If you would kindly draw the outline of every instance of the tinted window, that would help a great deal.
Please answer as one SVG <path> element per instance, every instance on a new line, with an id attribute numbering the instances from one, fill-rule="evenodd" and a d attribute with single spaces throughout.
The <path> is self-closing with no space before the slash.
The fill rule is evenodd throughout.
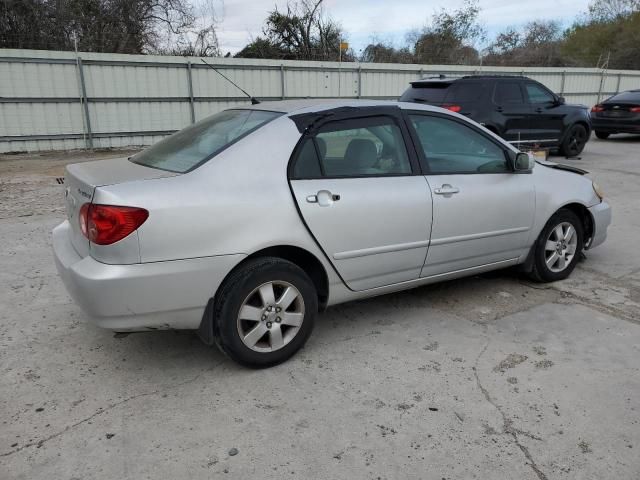
<path id="1" fill-rule="evenodd" d="M 132 157 L 132 162 L 151 167 L 180 173 L 184 173 L 200 165 L 243 136 L 253 131 L 281 114 L 273 112 L 254 110 L 227 110 L 207 118 L 184 129 L 164 139 Z"/>
<path id="2" fill-rule="evenodd" d="M 609 102 L 633 102 L 640 103 L 640 91 L 626 91 L 628 92 L 623 92 L 612 97 L 606 100 Z"/>
<path id="3" fill-rule="evenodd" d="M 304 178 L 316 178 L 321 177 L 321 171 L 317 151 L 313 139 L 309 138 L 304 141 L 304 143 L 294 165 L 293 174 L 293 178 L 301 179 Z"/>
<path id="4" fill-rule="evenodd" d="M 540 86 L 535 84 L 527 83 L 526 88 L 530 103 L 549 103 L 555 101 L 555 97 L 552 95 L 545 89 Z"/>
<path id="5" fill-rule="evenodd" d="M 445 98 L 447 102 L 457 102 L 461 103 L 468 102 L 473 102 L 479 99 L 483 92 L 483 86 L 481 83 L 473 82 L 462 82 L 454 84 L 449 90 Z"/>
<path id="6" fill-rule="evenodd" d="M 466 173 L 501 173 L 510 171 L 502 148 L 474 130 L 458 122 L 441 117 L 421 115 L 410 115 L 411 121 L 416 131 L 427 162 L 425 169 L 433 173 L 443 174 Z"/>
<path id="7" fill-rule="evenodd" d="M 400 101 L 418 101 L 428 103 L 443 103 L 444 101 L 451 83 L 443 82 L 416 82 L 400 97 Z"/>
<path id="8" fill-rule="evenodd" d="M 370 117 L 372 118 L 354 119 L 330 123 L 322 127 L 314 140 L 316 146 L 315 150 L 320 162 L 322 175 L 330 177 L 349 177 L 391 175 L 405 175 L 411 173 L 411 168 L 403 137 L 400 129 L 392 119 L 387 117 Z M 301 156 L 306 148 L 303 148 L 294 168 L 294 173 L 303 170 L 311 173 L 311 167 L 298 167 L 297 163 L 301 161 L 306 165 L 310 165 L 311 161 Z"/>
<path id="9" fill-rule="evenodd" d="M 495 103 L 499 105 L 508 104 L 523 104 L 524 102 L 522 91 L 518 83 L 497 83 L 495 87 L 494 98 Z"/>

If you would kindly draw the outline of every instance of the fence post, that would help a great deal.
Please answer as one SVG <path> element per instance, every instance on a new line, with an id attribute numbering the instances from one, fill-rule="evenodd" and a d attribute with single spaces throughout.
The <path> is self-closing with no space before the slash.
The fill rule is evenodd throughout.
<path id="1" fill-rule="evenodd" d="M 604 82 L 605 76 L 605 71 L 603 68 L 601 71 L 601 75 L 599 89 L 596 103 L 600 103 Z"/>
<path id="2" fill-rule="evenodd" d="M 361 98 L 362 90 L 362 69 L 360 64 L 358 67 L 358 84 L 357 97 L 358 99 Z"/>
<path id="3" fill-rule="evenodd" d="M 420 68 L 419 72 L 418 75 L 419 73 L 419 78 L 418 78 L 419 80 L 423 78 L 424 73 L 423 68 Z"/>
<path id="4" fill-rule="evenodd" d="M 285 68 L 283 64 L 281 64 L 280 67 L 281 88 L 281 99 L 285 100 L 286 96 L 285 73 Z"/>
<path id="5" fill-rule="evenodd" d="M 566 75 L 566 70 L 563 70 L 562 72 L 561 81 L 560 96 L 564 96 L 565 85 Z"/>
<path id="6" fill-rule="evenodd" d="M 618 73 L 617 78 L 616 94 L 618 94 L 620 91 L 621 80 L 622 74 L 620 73 Z"/>
<path id="7" fill-rule="evenodd" d="M 88 101 L 84 76 L 82 59 L 78 55 L 77 60 L 77 64 L 79 73 L 81 92 L 81 96 L 85 121 L 87 137 L 86 140 L 86 147 L 92 150 L 93 144 L 92 133 L 89 114 Z"/>
<path id="8" fill-rule="evenodd" d="M 192 65 L 190 61 L 188 61 L 187 66 L 187 74 L 188 90 L 190 106 L 190 110 L 191 124 L 195 123 L 195 118 L 194 97 L 193 93 L 192 70 Z"/>

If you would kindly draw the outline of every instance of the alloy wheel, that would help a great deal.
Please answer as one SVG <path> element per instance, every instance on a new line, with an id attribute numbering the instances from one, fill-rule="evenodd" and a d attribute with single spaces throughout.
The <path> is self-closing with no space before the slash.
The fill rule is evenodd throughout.
<path id="1" fill-rule="evenodd" d="M 296 287 L 286 281 L 275 281 L 265 283 L 256 288 L 245 298 L 238 313 L 237 324 L 238 333 L 245 346 L 254 351 L 261 352 L 272 352 L 282 348 L 292 341 L 299 331 L 305 316 L 305 307 L 302 295 Z"/>
<path id="2" fill-rule="evenodd" d="M 550 271 L 556 273 L 564 271 L 571 263 L 576 253 L 578 242 L 578 235 L 573 225 L 568 222 L 562 222 L 552 229 L 547 238 L 545 245 L 545 262 Z"/>

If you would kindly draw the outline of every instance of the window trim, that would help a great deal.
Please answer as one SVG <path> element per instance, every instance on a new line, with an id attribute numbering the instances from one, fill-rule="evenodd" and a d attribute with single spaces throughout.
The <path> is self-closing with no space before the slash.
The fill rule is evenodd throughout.
<path id="1" fill-rule="evenodd" d="M 485 132 L 471 123 L 455 117 L 451 115 L 437 112 L 432 112 L 421 110 L 404 110 L 405 121 L 412 137 L 412 139 L 419 161 L 421 167 L 425 176 L 455 175 L 493 175 L 514 174 L 516 173 L 513 167 L 513 163 L 508 149 Z M 439 172 L 432 172 L 429 161 L 422 147 L 417 133 L 411 120 L 411 115 L 442 118 L 459 124 L 470 129 L 501 149 L 504 155 L 508 170 L 503 172 Z"/>
<path id="2" fill-rule="evenodd" d="M 350 115 L 338 118 L 328 117 L 326 121 L 321 122 L 310 131 L 303 134 L 296 145 L 294 149 L 288 165 L 287 174 L 289 180 L 317 180 L 371 178 L 404 177 L 422 175 L 420 165 L 410 132 L 403 117 L 402 111 L 398 109 L 393 110 L 382 107 L 370 112 L 354 112 Z M 324 175 L 324 168 L 320 160 L 319 149 L 316 141 L 316 137 L 324 127 L 333 123 L 350 121 L 376 117 L 386 117 L 399 128 L 406 151 L 411 172 L 407 173 L 379 174 L 353 175 Z M 324 176 L 316 177 L 297 177 L 293 175 L 295 164 L 298 160 L 303 147 L 304 143 L 307 138 L 311 138 L 314 145 L 321 172 Z"/>

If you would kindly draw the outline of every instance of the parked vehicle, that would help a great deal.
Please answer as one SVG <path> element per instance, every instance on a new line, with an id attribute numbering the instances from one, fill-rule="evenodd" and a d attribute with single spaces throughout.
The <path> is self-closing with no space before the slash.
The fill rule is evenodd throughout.
<path id="1" fill-rule="evenodd" d="M 442 107 L 469 117 L 518 147 L 523 144 L 534 145 L 555 149 L 567 157 L 576 156 L 582 152 L 590 136 L 591 125 L 587 106 L 566 104 L 564 98 L 555 94 L 538 82 L 523 76 L 476 75 L 459 78 L 440 77 L 423 79 L 413 82 L 400 98 L 401 101 L 423 103 Z"/>
<path id="2" fill-rule="evenodd" d="M 623 92 L 615 95 L 596 105 L 591 110 L 591 119 L 596 136 L 601 139 L 607 139 L 611 134 L 622 133 L 633 133 L 640 134 L 640 89 Z"/>
<path id="3" fill-rule="evenodd" d="M 538 281 L 555 281 L 569 276 L 582 252 L 605 241 L 611 210 L 598 187 L 579 170 L 550 163 L 535 165 L 530 157 L 466 117 L 435 107 L 393 102 L 305 100 L 268 103 L 220 112 L 177 133 L 130 158 L 68 165 L 65 175 L 67 219 L 52 232 L 57 269 L 71 295 L 98 325 L 117 331 L 195 329 L 207 344 L 215 343 L 234 360 L 259 368 L 282 362 L 303 346 L 310 334 L 318 311 L 336 304 L 518 264 Z"/>

